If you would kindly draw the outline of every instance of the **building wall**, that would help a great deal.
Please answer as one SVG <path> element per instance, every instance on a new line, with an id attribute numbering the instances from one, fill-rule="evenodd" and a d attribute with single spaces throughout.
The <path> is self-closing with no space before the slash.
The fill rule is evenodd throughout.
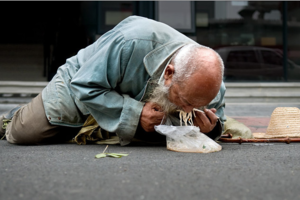
<path id="1" fill-rule="evenodd" d="M 195 40 L 200 44 L 208 46 L 218 51 L 223 58 L 225 65 L 225 75 L 224 80 L 228 82 L 240 82 L 244 81 L 259 82 L 269 82 L 300 81 L 300 40 L 299 36 L 300 20 L 300 3 L 296 2 L 218 1 L 198 1 L 194 2 L 180 2 L 191 4 L 191 11 L 186 20 L 191 20 L 191 28 L 178 30 Z M 34 69 L 25 66 L 32 65 L 22 56 L 15 58 L 16 54 L 11 54 L 10 64 L 17 59 L 14 66 L 21 65 L 18 63 L 26 63 L 15 72 L 18 76 L 14 76 L 7 72 L 8 64 L 0 56 L 0 73 L 8 80 L 50 80 L 56 72 L 57 68 L 63 64 L 67 58 L 73 56 L 81 49 L 92 43 L 104 33 L 112 28 L 120 21 L 130 15 L 136 15 L 143 16 L 160 21 L 167 20 L 158 17 L 160 3 L 151 1 L 116 1 L 112 2 L 106 1 L 85 1 L 81 2 L 0 2 L 0 17 L 3 31 L 0 32 L 0 43 L 2 52 L 6 52 L 6 46 L 13 52 L 12 48 L 20 46 L 31 48 L 34 44 L 44 48 L 35 61 L 32 57 L 30 62 L 35 64 L 37 72 L 28 73 Z M 175 10 L 174 19 L 179 16 L 186 15 L 187 10 L 178 9 L 178 2 L 164 2 L 166 10 Z M 28 75 L 26 79 L 19 75 L 27 70 Z M 283 11 L 283 4 L 287 4 L 287 12 Z M 7 53 L 2 53 L 2 57 L 8 57 Z M 286 76 L 283 69 L 286 69 Z"/>

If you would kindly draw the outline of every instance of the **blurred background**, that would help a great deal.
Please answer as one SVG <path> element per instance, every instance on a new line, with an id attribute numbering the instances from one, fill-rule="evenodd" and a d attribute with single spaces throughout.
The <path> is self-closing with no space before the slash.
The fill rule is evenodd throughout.
<path id="1" fill-rule="evenodd" d="M 213 48 L 222 56 L 225 66 L 224 82 L 300 82 L 300 2 L 294 1 L 252 1 L 154 1 L 81 1 L 15 2 L 0 2 L 0 20 L 1 24 L 0 39 L 0 81 L 50 81 L 55 73 L 58 67 L 65 63 L 66 59 L 76 54 L 81 49 L 92 43 L 122 20 L 131 15 L 138 15 L 166 23 L 199 43 Z"/>

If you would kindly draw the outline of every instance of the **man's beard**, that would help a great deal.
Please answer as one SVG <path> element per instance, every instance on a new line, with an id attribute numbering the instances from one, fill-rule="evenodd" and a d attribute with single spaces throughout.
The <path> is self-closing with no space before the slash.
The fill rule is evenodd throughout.
<path id="1" fill-rule="evenodd" d="M 153 91 L 150 96 L 150 98 L 146 101 L 158 104 L 161 108 L 161 110 L 160 111 L 165 113 L 166 114 L 170 114 L 182 109 L 182 108 L 170 102 L 168 97 L 169 95 L 169 90 L 171 86 L 165 86 L 164 83 L 160 83 Z"/>

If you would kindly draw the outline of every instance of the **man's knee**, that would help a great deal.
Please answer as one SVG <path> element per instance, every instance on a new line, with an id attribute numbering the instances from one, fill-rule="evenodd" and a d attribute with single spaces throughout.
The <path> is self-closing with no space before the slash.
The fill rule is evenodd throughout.
<path id="1" fill-rule="evenodd" d="M 42 141 L 44 138 L 51 137 L 56 134 L 56 126 L 52 126 L 46 118 L 43 108 L 38 104 L 42 104 L 40 97 L 38 97 L 28 104 L 23 106 L 15 112 L 10 122 L 7 126 L 6 131 L 6 138 L 8 142 L 15 144 L 36 144 Z"/>

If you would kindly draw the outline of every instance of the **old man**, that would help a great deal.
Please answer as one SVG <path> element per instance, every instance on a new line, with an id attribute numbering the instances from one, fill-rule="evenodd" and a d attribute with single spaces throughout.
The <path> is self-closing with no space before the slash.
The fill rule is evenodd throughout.
<path id="1" fill-rule="evenodd" d="M 5 135 L 8 142 L 16 144 L 39 144 L 62 138 L 67 134 L 74 137 L 83 125 L 88 116 L 92 116 L 103 130 L 116 134 L 120 139 L 120 145 L 127 145 L 135 138 L 151 141 L 161 140 L 162 136 L 154 131 L 154 126 L 163 123 L 170 115 L 178 119 L 178 111 L 182 110 L 187 113 L 191 112 L 195 108 L 202 108 L 204 112 L 195 112 L 194 125 L 199 127 L 201 131 L 214 139 L 218 139 L 222 131 L 222 126 L 225 120 L 224 109 L 224 101 L 225 87 L 222 81 L 223 73 L 223 63 L 220 57 L 216 52 L 209 48 L 198 44 L 184 35 L 163 23 L 137 16 L 131 16 L 122 21 L 114 28 L 102 36 L 93 44 L 79 51 L 77 55 L 67 59 L 65 64 L 58 69 L 56 74 L 43 91 L 28 104 L 14 110 L 0 119 L 0 124 L 5 121 L 4 128 L 0 131 Z"/>

